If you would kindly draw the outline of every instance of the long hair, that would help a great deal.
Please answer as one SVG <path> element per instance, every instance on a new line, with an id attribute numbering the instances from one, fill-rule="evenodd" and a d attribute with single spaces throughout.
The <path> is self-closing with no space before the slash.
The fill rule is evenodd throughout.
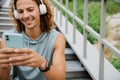
<path id="1" fill-rule="evenodd" d="M 52 10 L 53 6 L 52 8 L 50 4 L 48 1 L 49 0 L 42 0 L 45 5 L 46 5 L 47 13 L 42 15 L 40 15 L 40 28 L 41 32 L 49 32 L 53 27 L 54 29 L 54 21 L 53 8 Z M 14 0 L 12 3 L 10 13 L 10 17 L 12 18 L 13 22 L 15 25 L 16 30 L 19 32 L 25 31 L 25 27 L 23 23 L 18 19 L 17 20 L 14 16 L 14 9 L 18 9 L 17 8 L 16 4 L 18 0 Z M 38 8 L 40 4 L 38 0 L 32 0 L 35 1 L 37 4 L 38 6 Z"/>

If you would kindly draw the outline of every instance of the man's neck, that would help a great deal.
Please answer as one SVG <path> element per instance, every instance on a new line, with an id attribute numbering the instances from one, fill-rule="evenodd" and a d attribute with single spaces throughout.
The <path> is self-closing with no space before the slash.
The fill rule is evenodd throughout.
<path id="1" fill-rule="evenodd" d="M 29 37 L 30 38 L 34 40 L 36 40 L 39 36 L 41 33 L 40 29 L 33 29 L 29 30 L 26 30 L 26 33 Z"/>

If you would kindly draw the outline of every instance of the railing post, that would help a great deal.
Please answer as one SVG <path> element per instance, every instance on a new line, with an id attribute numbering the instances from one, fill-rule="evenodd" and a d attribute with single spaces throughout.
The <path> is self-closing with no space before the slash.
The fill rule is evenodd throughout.
<path id="1" fill-rule="evenodd" d="M 56 21 L 58 18 L 58 8 L 57 4 L 55 4 L 56 6 L 56 11 L 55 9 L 56 13 Z"/>
<path id="2" fill-rule="evenodd" d="M 62 26 L 62 9 L 60 9 L 60 26 Z M 60 0 L 61 6 L 63 2 L 63 1 L 64 0 Z"/>
<path id="3" fill-rule="evenodd" d="M 53 5 L 53 6 L 55 9 L 55 20 L 59 19 L 58 18 L 58 14 L 57 16 L 58 12 L 58 8 L 57 4 L 54 3 L 54 0 L 50 0 Z M 56 5 L 56 9 L 55 7 Z"/>
<path id="4" fill-rule="evenodd" d="M 66 13 L 66 31 L 65 29 L 67 35 L 68 31 L 68 13 L 67 15 L 68 8 L 69 0 L 66 0 L 66 10 L 67 8 Z"/>
<path id="5" fill-rule="evenodd" d="M 88 1 L 90 0 L 84 0 L 84 38 L 83 42 L 84 40 L 83 47 L 84 45 L 83 50 L 83 57 L 86 58 L 87 58 L 87 35 L 88 33 L 86 29 L 85 28 L 88 23 Z"/>
<path id="6" fill-rule="evenodd" d="M 75 45 L 76 41 L 76 22 L 74 18 L 73 19 L 73 42 Z M 75 1 L 72 3 L 74 3 L 73 10 L 73 17 L 77 16 L 76 15 L 76 12 L 77 0 L 73 0 Z"/>
<path id="7" fill-rule="evenodd" d="M 106 4 L 107 0 L 102 0 L 101 5 L 101 19 L 100 30 L 100 34 L 101 40 L 105 38 L 105 34 L 106 20 Z M 99 62 L 100 60 L 99 69 L 99 80 L 104 80 L 104 46 L 101 42 L 100 47 L 100 51 Z"/>

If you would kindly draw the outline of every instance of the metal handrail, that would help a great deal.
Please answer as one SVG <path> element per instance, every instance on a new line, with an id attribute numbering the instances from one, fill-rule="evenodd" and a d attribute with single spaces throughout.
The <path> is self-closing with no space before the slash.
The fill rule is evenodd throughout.
<path id="1" fill-rule="evenodd" d="M 77 23 L 82 26 L 82 27 L 84 31 L 84 41 L 83 54 L 84 52 L 83 57 L 85 59 L 87 59 L 87 36 L 88 32 L 100 42 L 100 51 L 99 62 L 100 60 L 99 65 L 99 80 L 104 80 L 104 47 L 106 47 L 114 54 L 118 57 L 120 58 L 120 51 L 115 47 L 108 42 L 105 38 L 105 28 L 106 24 L 105 26 L 106 14 L 105 16 L 106 12 L 106 6 L 107 0 L 102 0 L 101 3 L 101 21 L 100 30 L 100 34 L 99 34 L 91 28 L 88 24 L 88 0 L 84 0 L 84 21 L 83 21 L 79 18 L 76 16 L 76 8 L 75 10 L 77 3 L 76 5 L 77 0 L 72 1 L 74 2 L 73 5 L 74 3 L 73 9 L 74 9 L 72 13 L 69 9 L 68 11 L 68 6 L 69 0 L 66 0 L 66 4 L 64 7 L 62 3 L 61 5 L 62 0 L 60 0 L 60 2 L 56 0 L 52 0 L 55 5 L 55 6 L 60 8 L 60 12 L 62 13 L 62 9 L 65 13 L 66 21 L 66 32 L 67 34 L 68 24 L 67 26 L 68 16 L 72 17 L 73 21 L 74 30 L 73 33 L 73 44 L 76 44 L 75 40 L 76 41 L 75 39 L 74 41 L 76 34 L 75 35 L 76 31 L 75 33 L 76 26 L 76 22 Z M 56 17 L 58 17 L 57 15 Z M 62 24 L 61 22 L 60 24 Z"/>
<path id="2" fill-rule="evenodd" d="M 75 17 L 71 17 L 74 19 L 72 20 L 74 20 L 80 25 L 81 25 L 83 29 L 84 27 L 86 31 L 90 33 L 91 33 L 91 35 L 95 37 L 101 44 L 102 42 L 104 46 L 105 45 L 109 50 L 110 48 L 111 52 L 113 53 L 120 58 L 120 51 L 112 45 L 110 44 L 106 44 L 109 43 L 107 40 L 103 39 L 101 39 L 101 35 L 100 35 L 95 31 L 88 25 L 87 24 L 85 28 L 84 25 L 85 24 L 84 21 L 83 21 L 79 18 L 76 16 L 74 16 L 74 15 L 73 13 L 61 4 L 57 1 L 55 0 L 53 0 L 55 4 L 61 8 L 61 9 L 67 13 L 67 15 L 72 16 L 73 16 Z M 112 51 L 111 49 L 112 47 L 113 48 Z"/>

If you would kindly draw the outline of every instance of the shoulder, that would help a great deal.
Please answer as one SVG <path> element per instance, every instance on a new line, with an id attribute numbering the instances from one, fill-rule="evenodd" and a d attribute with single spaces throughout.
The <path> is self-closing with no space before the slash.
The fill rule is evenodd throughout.
<path id="1" fill-rule="evenodd" d="M 59 32 L 57 36 L 58 40 L 60 39 L 65 40 L 65 38 L 63 34 Z"/>
<path id="2" fill-rule="evenodd" d="M 63 38 L 64 40 L 64 38 L 63 34 L 56 30 L 57 29 L 52 29 L 50 33 L 51 34 L 54 36 L 56 36 L 58 38 Z"/>
<path id="3" fill-rule="evenodd" d="M 59 32 L 55 29 L 51 29 L 50 34 L 55 35 L 53 36 L 58 35 Z"/>
<path id="4" fill-rule="evenodd" d="M 56 39 L 55 43 L 55 47 L 61 46 L 62 47 L 66 46 L 65 45 L 65 38 L 63 34 L 59 32 Z"/>
<path id="5" fill-rule="evenodd" d="M 54 48 L 61 47 L 59 46 L 64 47 L 65 43 L 65 39 L 64 35 L 55 29 L 52 29 L 50 32 L 50 37 L 49 35 L 50 40 L 54 42 Z"/>

